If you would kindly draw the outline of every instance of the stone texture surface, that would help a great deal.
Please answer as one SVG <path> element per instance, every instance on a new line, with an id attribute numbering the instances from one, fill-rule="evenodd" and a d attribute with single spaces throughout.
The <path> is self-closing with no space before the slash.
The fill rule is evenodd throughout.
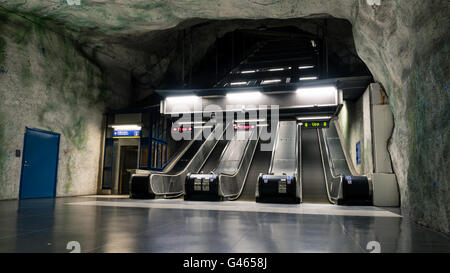
<path id="1" fill-rule="evenodd" d="M 21 166 L 22 158 L 15 157 L 15 149 L 22 150 L 25 127 L 37 128 L 56 132 L 61 134 L 57 191 L 57 196 L 92 194 L 96 193 L 100 150 L 102 114 L 110 93 L 104 83 L 101 70 L 81 55 L 70 40 L 29 22 L 23 18 L 0 10 L 0 168 L 0 199 L 9 199 L 18 198 Z"/>
<path id="2" fill-rule="evenodd" d="M 118 82 L 125 87 L 126 76 L 131 77 L 133 84 L 132 88 L 133 97 L 139 100 L 144 99 L 153 93 L 156 88 L 180 88 L 182 84 L 183 54 L 183 45 L 185 52 L 184 61 L 185 85 L 188 81 L 188 71 L 192 69 L 194 78 L 203 72 L 197 70 L 199 65 L 213 62 L 216 57 L 207 54 L 211 51 L 215 52 L 215 42 L 226 34 L 238 30 L 255 30 L 261 28 L 278 28 L 290 26 L 308 33 L 316 33 L 324 23 L 324 19 L 306 19 L 298 18 L 284 20 L 274 19 L 252 20 L 245 19 L 221 20 L 190 19 L 183 21 L 175 27 L 169 29 L 153 30 L 143 33 L 117 33 L 113 35 L 105 36 L 100 40 L 87 38 L 81 44 L 83 51 L 102 66 L 109 75 L 108 79 L 123 79 L 111 85 L 116 86 Z M 329 38 L 328 44 L 329 48 L 328 53 L 335 63 L 339 63 L 339 69 L 351 70 L 359 75 L 367 70 L 364 63 L 357 56 L 352 34 L 351 24 L 347 20 L 332 18 L 326 18 L 329 20 L 327 34 Z M 219 52 L 230 54 L 230 43 L 221 41 Z M 227 72 L 228 67 L 219 60 L 219 68 Z M 236 44 L 242 44 L 236 40 Z M 223 76 L 219 75 L 219 79 Z"/>
<path id="3" fill-rule="evenodd" d="M 171 28 L 184 20 L 193 18 L 214 19 L 251 19 L 313 17 L 328 15 L 349 20 L 352 24 L 357 53 L 367 65 L 377 81 L 381 82 L 388 95 L 394 116 L 395 127 L 389 148 L 400 188 L 403 213 L 418 222 L 449 234 L 450 205 L 448 155 L 450 142 L 449 107 L 448 27 L 449 9 L 447 0 L 402 0 L 382 1 L 380 6 L 369 6 L 365 0 L 343 0 L 339 1 L 319 0 L 192 0 L 154 1 L 102 0 L 91 1 L 81 0 L 81 6 L 69 6 L 65 0 L 42 1 L 38 0 L 20 1 L 0 0 L 0 4 L 13 12 L 37 15 L 46 20 L 58 22 L 64 26 L 67 32 L 81 42 L 101 45 L 106 37 L 143 34 L 148 31 Z M 164 57 L 148 65 L 165 65 Z M 0 45 L 5 43 L 0 39 Z"/>

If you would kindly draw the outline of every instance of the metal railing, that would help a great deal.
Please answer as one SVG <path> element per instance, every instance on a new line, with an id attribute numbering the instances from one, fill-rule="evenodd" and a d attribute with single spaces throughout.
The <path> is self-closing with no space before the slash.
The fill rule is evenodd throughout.
<path id="1" fill-rule="evenodd" d="M 322 129 L 322 138 L 319 129 L 317 129 L 318 138 L 320 151 L 321 154 L 322 164 L 325 180 L 326 185 L 327 195 L 329 202 L 336 205 L 338 199 L 342 196 L 341 188 L 342 190 L 342 184 L 344 176 L 343 174 L 336 175 L 333 168 L 330 157 L 331 157 L 330 151 Z M 322 146 L 322 141 L 324 142 L 325 150 L 325 155 Z M 324 165 L 326 160 L 328 163 L 328 168 Z"/>
<path id="2" fill-rule="evenodd" d="M 222 123 L 216 125 L 215 129 L 211 133 L 204 142 L 199 149 L 195 154 L 192 159 L 183 170 L 175 174 L 162 174 L 154 173 L 150 175 L 150 185 L 153 192 L 157 195 L 164 195 L 167 197 L 174 197 L 179 196 L 184 194 L 185 178 L 188 173 L 194 173 L 198 172 L 214 149 L 220 139 L 214 138 L 219 130 L 226 130 L 231 123 L 226 124 L 224 129 Z"/>
<path id="3" fill-rule="evenodd" d="M 254 153 L 256 149 L 259 139 L 259 134 L 258 136 L 257 131 L 255 128 L 250 135 L 245 149 L 244 154 L 241 158 L 239 166 L 237 170 L 234 174 L 219 174 L 219 187 L 220 195 L 226 199 L 231 200 L 236 200 L 241 194 L 244 188 L 250 166 L 252 162 Z M 257 137 L 255 139 L 255 133 Z"/>

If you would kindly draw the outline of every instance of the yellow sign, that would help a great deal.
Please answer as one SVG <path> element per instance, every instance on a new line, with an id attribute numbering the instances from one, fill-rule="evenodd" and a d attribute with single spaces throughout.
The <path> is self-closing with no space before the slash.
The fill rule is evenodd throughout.
<path id="1" fill-rule="evenodd" d="M 328 122 L 326 121 L 315 121 L 313 122 L 307 122 L 303 123 L 303 127 L 306 128 L 326 128 L 328 126 Z"/>

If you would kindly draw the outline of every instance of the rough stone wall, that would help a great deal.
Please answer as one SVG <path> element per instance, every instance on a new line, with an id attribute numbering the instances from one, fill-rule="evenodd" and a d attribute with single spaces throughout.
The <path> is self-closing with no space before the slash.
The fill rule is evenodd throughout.
<path id="1" fill-rule="evenodd" d="M 448 38 L 449 12 L 449 1 L 397 1 L 382 1 L 382 5 L 374 9 L 365 7 L 361 0 L 358 8 L 353 9 L 351 20 L 354 27 L 355 43 L 359 54 L 378 81 L 384 84 L 394 116 L 395 127 L 389 147 L 394 169 L 399 184 L 403 214 L 408 215 L 418 222 L 450 234 L 450 184 L 448 163 L 450 139 L 449 109 L 449 42 Z"/>
<path id="2" fill-rule="evenodd" d="M 290 26 L 306 32 L 320 35 L 321 28 L 324 23 L 324 19 L 305 19 L 299 18 L 286 20 L 272 19 L 257 20 L 239 19 L 226 21 L 205 19 L 191 19 L 183 21 L 171 29 L 154 30 L 143 33 L 118 34 L 105 37 L 102 41 L 90 41 L 94 43 L 83 42 L 83 50 L 105 69 L 108 79 L 131 77 L 133 81 L 133 97 L 137 100 L 143 99 L 154 93 L 155 89 L 181 88 L 182 84 L 182 71 L 184 66 L 185 84 L 189 86 L 189 71 L 193 70 L 192 77 L 201 76 L 202 71 L 197 70 L 199 65 L 208 62 L 212 62 L 215 58 L 207 55 L 209 50 L 214 50 L 215 42 L 226 34 L 238 30 L 255 30 L 262 27 L 267 28 L 274 28 Z M 366 70 L 360 67 L 365 66 L 357 56 L 352 35 L 351 25 L 347 20 L 328 18 L 327 30 L 330 61 L 332 56 L 336 63 L 338 63 L 337 69 L 351 70 L 359 75 Z M 231 46 L 222 41 L 219 51 L 223 53 L 231 50 Z M 229 65 L 219 61 L 219 68 L 225 70 L 230 69 Z M 115 82 L 123 83 L 130 82 L 130 79 L 123 79 Z M 185 51 L 184 62 L 183 66 L 183 45 Z M 219 72 L 219 79 L 224 76 Z"/>
<path id="3" fill-rule="evenodd" d="M 107 100 L 108 92 L 104 85 L 100 69 L 81 56 L 70 40 L 15 15 L 9 14 L 0 10 L 0 199 L 11 199 L 18 198 L 20 182 L 20 174 L 22 158 L 15 157 L 15 149 L 23 150 L 25 126 L 61 133 L 57 189 L 57 196 L 92 194 L 96 193 L 99 162 L 102 117 L 104 105 L 103 101 Z"/>
<path id="4" fill-rule="evenodd" d="M 23 12 L 33 12 L 65 24 L 73 31 L 80 31 L 85 39 L 89 29 L 93 33 L 92 40 L 101 41 L 97 33 L 105 35 L 136 33 L 173 27 L 184 20 L 194 18 L 219 19 L 251 19 L 311 17 L 319 17 L 326 14 L 339 18 L 349 19 L 353 26 L 353 34 L 358 54 L 365 62 L 377 81 L 381 82 L 388 95 L 394 116 L 395 127 L 389 148 L 400 189 L 403 214 L 418 222 L 450 235 L 450 189 L 448 159 L 450 141 L 449 108 L 449 41 L 448 36 L 449 4 L 448 0 L 381 0 L 381 6 L 369 6 L 366 0 L 343 0 L 339 1 L 319 0 L 210 0 L 136 1 L 82 0 L 81 5 L 75 7 L 66 5 L 63 1 L 44 1 L 36 0 L 22 1 L 18 4 L 13 1 L 1 0 L 0 3 Z"/>

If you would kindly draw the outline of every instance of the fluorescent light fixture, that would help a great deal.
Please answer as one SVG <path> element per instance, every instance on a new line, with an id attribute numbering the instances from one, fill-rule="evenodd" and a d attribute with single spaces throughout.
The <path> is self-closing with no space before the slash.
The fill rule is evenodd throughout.
<path id="1" fill-rule="evenodd" d="M 245 74 L 254 73 L 257 71 L 255 70 L 244 70 L 246 71 L 241 71 L 241 74 Z"/>
<path id="2" fill-rule="evenodd" d="M 260 83 L 263 85 L 266 84 L 276 83 L 281 82 L 281 79 L 275 79 L 271 80 L 264 80 Z"/>
<path id="3" fill-rule="evenodd" d="M 179 122 L 176 122 L 176 124 L 183 125 L 198 124 L 203 124 L 207 122 L 204 121 L 183 121 Z"/>
<path id="4" fill-rule="evenodd" d="M 248 83 L 245 81 L 241 82 L 231 82 L 230 85 L 232 86 L 241 85 L 245 85 Z"/>
<path id="5" fill-rule="evenodd" d="M 303 66 L 299 66 L 298 69 L 300 70 L 305 69 L 309 69 L 314 68 L 314 65 L 307 65 Z"/>
<path id="6" fill-rule="evenodd" d="M 317 80 L 317 77 L 316 76 L 313 76 L 309 77 L 300 77 L 299 79 L 300 81 L 313 80 Z"/>
<path id="7" fill-rule="evenodd" d="M 243 119 L 235 120 L 236 123 L 254 122 L 259 122 L 266 121 L 266 119 L 262 118 L 260 119 Z"/>
<path id="8" fill-rule="evenodd" d="M 189 95 L 191 96 L 175 96 L 167 97 L 166 100 L 171 102 L 174 103 L 180 103 L 191 102 L 195 101 L 199 99 L 199 97 L 194 95 Z"/>
<path id="9" fill-rule="evenodd" d="M 313 87 L 297 88 L 296 93 L 306 99 L 315 99 L 327 97 L 331 97 L 335 98 L 337 95 L 337 91 L 336 87 L 332 86 L 324 86 L 320 87 Z"/>
<path id="10" fill-rule="evenodd" d="M 199 129 L 208 128 L 213 128 L 213 126 L 211 125 L 204 125 L 202 126 L 194 126 L 194 129 L 201 128 Z"/>
<path id="11" fill-rule="evenodd" d="M 267 70 L 271 72 L 278 71 L 282 71 L 286 69 L 284 68 L 272 68 L 270 69 Z"/>
<path id="12" fill-rule="evenodd" d="M 327 120 L 331 119 L 331 116 L 313 116 L 309 117 L 297 117 L 296 119 L 301 121 L 308 120 Z"/>
<path id="13" fill-rule="evenodd" d="M 241 100 L 251 99 L 257 97 L 258 97 L 262 94 L 258 91 L 253 91 L 255 92 L 237 92 L 227 93 L 226 96 L 227 98 L 234 99 L 243 99 Z"/>
<path id="14" fill-rule="evenodd" d="M 142 127 L 138 125 L 130 124 L 126 125 L 111 125 L 110 127 L 114 128 L 116 130 L 120 130 L 118 131 L 124 130 L 122 131 L 133 130 L 141 130 Z"/>

